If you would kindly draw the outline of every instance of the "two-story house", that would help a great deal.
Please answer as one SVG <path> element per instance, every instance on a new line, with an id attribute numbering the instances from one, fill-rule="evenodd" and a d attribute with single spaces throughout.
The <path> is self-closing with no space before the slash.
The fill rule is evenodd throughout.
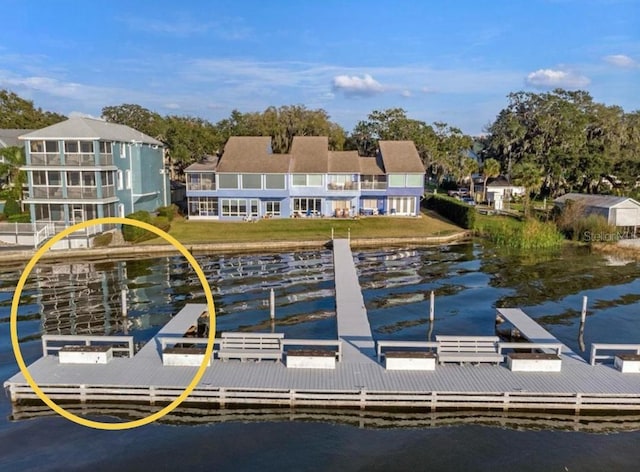
<path id="1" fill-rule="evenodd" d="M 32 222 L 48 221 L 68 225 L 98 217 L 123 216 L 139 210 L 152 211 L 169 203 L 170 197 L 169 182 L 163 165 L 163 144 L 157 140 L 126 126 L 87 118 L 72 118 L 63 122 L 22 135 L 20 139 L 25 142 L 26 164 L 23 168 L 28 174 L 28 197 L 24 203 L 29 208 Z"/>
<path id="2" fill-rule="evenodd" d="M 419 214 L 419 202 L 424 190 L 424 167 L 413 143 L 409 141 L 381 141 L 378 155 L 374 157 L 360 157 L 356 151 L 328 151 L 328 137 L 294 137 L 289 154 L 273 154 L 270 137 L 230 137 L 220 157 L 210 157 L 186 169 L 188 207 L 190 219 L 245 219 L 249 218 L 330 216 L 345 217 L 360 214 L 381 214 L 414 216 Z"/>

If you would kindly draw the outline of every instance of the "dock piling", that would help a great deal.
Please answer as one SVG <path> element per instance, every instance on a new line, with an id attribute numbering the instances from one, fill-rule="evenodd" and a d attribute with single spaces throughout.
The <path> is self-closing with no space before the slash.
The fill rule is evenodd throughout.
<path id="1" fill-rule="evenodd" d="M 270 290 L 270 297 L 269 301 L 270 311 L 270 319 L 273 321 L 275 318 L 275 297 L 274 290 L 272 287 Z"/>
<path id="2" fill-rule="evenodd" d="M 435 297 L 433 289 L 430 293 L 429 315 L 429 319 L 430 323 L 433 323 L 434 319 L 435 303 Z"/>

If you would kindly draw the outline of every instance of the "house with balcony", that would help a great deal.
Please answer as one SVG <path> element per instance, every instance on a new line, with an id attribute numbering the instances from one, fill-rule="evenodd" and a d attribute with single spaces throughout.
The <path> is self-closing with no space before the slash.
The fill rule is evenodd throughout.
<path id="1" fill-rule="evenodd" d="M 209 157 L 185 169 L 189 215 L 189 219 L 247 219 L 281 217 L 347 217 L 359 214 L 381 214 L 415 216 L 419 214 L 419 203 L 424 191 L 424 168 L 414 144 L 409 141 L 381 141 L 378 155 L 374 157 L 360 157 L 356 151 L 328 151 L 328 137 L 294 137 L 289 154 L 273 154 L 270 137 L 230 137 L 220 157 Z"/>
<path id="2" fill-rule="evenodd" d="M 63 122 L 21 135 L 26 151 L 26 164 L 23 168 L 28 177 L 28 197 L 24 202 L 30 213 L 32 223 L 50 222 L 66 226 L 98 217 L 123 216 L 139 210 L 152 211 L 170 202 L 169 182 L 163 164 L 163 143 L 127 126 L 86 118 L 72 118 Z"/>

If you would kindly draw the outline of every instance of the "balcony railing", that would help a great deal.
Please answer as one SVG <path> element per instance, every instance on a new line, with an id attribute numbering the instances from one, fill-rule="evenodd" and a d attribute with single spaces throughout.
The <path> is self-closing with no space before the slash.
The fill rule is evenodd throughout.
<path id="1" fill-rule="evenodd" d="M 100 154 L 99 157 L 99 161 L 101 166 L 108 166 L 113 165 L 113 155 L 111 154 Z"/>
<path id="2" fill-rule="evenodd" d="M 30 155 L 30 159 L 31 165 L 36 166 L 42 165 L 47 166 L 60 165 L 62 164 L 60 154 L 58 153 L 33 153 L 33 151 Z"/>
<path id="3" fill-rule="evenodd" d="M 65 153 L 65 164 L 69 166 L 96 166 L 95 155 L 87 153 Z"/>
<path id="4" fill-rule="evenodd" d="M 383 190 L 387 188 L 387 182 L 381 182 L 361 181 L 360 186 L 361 190 Z"/>
<path id="5" fill-rule="evenodd" d="M 209 182 L 193 183 L 187 182 L 187 188 L 186 186 L 187 191 L 195 191 L 212 190 L 216 190 L 216 187 L 215 182 Z"/>
<path id="6" fill-rule="evenodd" d="M 97 191 L 97 187 L 67 187 L 67 197 L 70 199 L 82 199 L 89 198 L 94 199 L 98 198 Z"/>
<path id="7" fill-rule="evenodd" d="M 59 199 L 63 198 L 62 186 L 34 186 L 32 198 L 37 199 Z"/>
<path id="8" fill-rule="evenodd" d="M 352 181 L 347 182 L 328 182 L 328 190 L 335 191 L 349 191 L 358 190 L 358 182 Z"/>

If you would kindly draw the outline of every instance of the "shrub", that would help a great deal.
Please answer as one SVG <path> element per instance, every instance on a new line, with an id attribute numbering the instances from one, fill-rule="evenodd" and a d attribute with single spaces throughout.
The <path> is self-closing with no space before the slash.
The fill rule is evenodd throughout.
<path id="1" fill-rule="evenodd" d="M 166 217 L 170 223 L 178 214 L 179 210 L 177 206 L 172 204 L 168 206 L 160 207 L 156 210 L 158 216 L 161 217 Z"/>
<path id="2" fill-rule="evenodd" d="M 474 227 L 476 214 L 475 208 L 468 205 L 456 199 L 441 195 L 435 194 L 437 195 L 430 195 L 426 201 L 426 207 L 437 212 L 438 213 L 456 224 L 466 229 L 470 229 Z"/>
<path id="3" fill-rule="evenodd" d="M 104 233 L 100 234 L 93 238 L 93 247 L 105 247 L 110 245 L 113 239 L 113 233 L 111 232 L 106 232 L 108 233 Z"/>
<path id="4" fill-rule="evenodd" d="M 152 217 L 148 211 L 138 211 L 125 217 L 148 223 L 166 232 L 170 229 L 170 220 L 165 216 L 160 216 Z M 126 242 L 127 241 L 136 243 L 155 238 L 155 234 L 140 228 L 129 225 L 124 225 L 122 229 L 123 236 Z"/>
<path id="5" fill-rule="evenodd" d="M 27 212 L 23 213 L 19 213 L 9 216 L 7 220 L 10 222 L 19 223 L 30 223 L 31 221 L 30 214 Z"/>
<path id="6" fill-rule="evenodd" d="M 13 216 L 13 215 L 17 215 L 21 214 L 21 209 L 19 203 L 12 197 L 10 196 L 6 199 L 3 214 L 9 218 Z"/>
<path id="7" fill-rule="evenodd" d="M 564 238 L 553 222 L 542 222 L 534 218 L 530 218 L 522 222 L 510 218 L 508 219 L 492 217 L 492 219 L 486 221 L 482 224 L 478 225 L 477 230 L 483 236 L 488 238 L 498 246 L 516 250 L 530 250 L 551 249 L 557 247 L 562 244 Z"/>
<path id="8" fill-rule="evenodd" d="M 153 234 L 141 228 L 136 227 L 131 225 L 123 225 L 122 229 L 123 237 L 126 241 L 133 242 L 137 242 L 152 238 Z M 152 219 L 150 214 L 146 211 L 138 211 L 126 216 L 128 218 L 140 221 L 151 224 Z"/>
<path id="9" fill-rule="evenodd" d="M 581 241 L 590 243 L 597 242 L 606 242 L 611 243 L 619 241 L 621 235 L 619 235 L 615 226 L 609 224 L 605 217 L 599 215 L 591 214 L 575 222 L 573 229 L 573 238 Z"/>

